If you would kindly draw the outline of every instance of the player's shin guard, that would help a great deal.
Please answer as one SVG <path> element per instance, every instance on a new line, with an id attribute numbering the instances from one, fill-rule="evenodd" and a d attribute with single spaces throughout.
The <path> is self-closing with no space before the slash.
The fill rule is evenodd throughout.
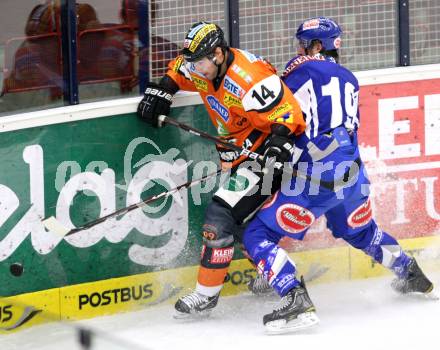
<path id="1" fill-rule="evenodd" d="M 262 275 L 258 274 L 255 278 L 251 278 L 251 279 L 248 284 L 248 288 L 254 295 L 261 296 L 268 295 L 274 293 L 274 290 L 267 280 L 262 276 Z"/>
<path id="2" fill-rule="evenodd" d="M 257 274 L 255 278 L 251 278 L 247 285 L 249 290 L 250 291 L 255 295 L 262 296 L 274 293 L 274 290 L 269 283 L 262 275 L 257 273 Z M 243 254 L 248 260 L 251 265 L 256 269 L 258 269 L 257 268 L 251 257 L 248 253 L 243 244 L 242 245 L 241 243 L 240 248 Z"/>
<path id="3" fill-rule="evenodd" d="M 397 240 L 387 233 L 383 231 L 373 222 L 369 227 L 355 237 L 346 241 L 356 248 L 360 249 L 376 261 L 392 271 L 400 278 L 407 274 L 410 258 L 402 249 Z"/>
<path id="4" fill-rule="evenodd" d="M 269 283 L 282 298 L 291 289 L 300 284 L 299 283 L 295 276 L 296 271 L 296 267 L 293 261 L 288 256 L 285 250 L 279 247 L 273 243 L 268 241 L 264 241 L 259 244 L 253 255 L 253 259 L 257 264 L 257 270 Z"/>
<path id="5" fill-rule="evenodd" d="M 199 268 L 198 281 L 197 280 L 196 290 L 189 294 L 182 297 L 176 302 L 175 307 L 176 311 L 175 318 L 181 319 L 193 316 L 203 316 L 208 315 L 217 304 L 220 292 L 223 286 L 228 269 L 233 256 L 234 247 L 230 246 L 221 248 L 214 248 L 203 245 L 201 264 Z"/>
<path id="6" fill-rule="evenodd" d="M 231 246 L 220 248 L 215 248 L 204 245 L 202 252 L 201 264 L 199 268 L 196 290 L 198 292 L 208 296 L 213 296 L 219 293 L 223 286 L 228 270 L 230 263 L 231 263 L 235 247 Z"/>

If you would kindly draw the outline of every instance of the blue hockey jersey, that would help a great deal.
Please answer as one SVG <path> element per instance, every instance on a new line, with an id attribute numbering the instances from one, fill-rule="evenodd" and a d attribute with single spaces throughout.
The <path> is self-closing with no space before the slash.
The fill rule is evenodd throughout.
<path id="1" fill-rule="evenodd" d="M 305 132 L 295 138 L 296 151 L 292 162 L 301 172 L 313 177 L 318 171 L 322 180 L 330 181 L 336 177 L 341 176 L 335 168 L 325 170 L 329 164 L 338 164 L 342 162 L 353 162 L 359 158 L 356 133 L 359 125 L 359 110 L 358 106 L 359 86 L 357 79 L 349 70 L 321 55 L 314 56 L 298 56 L 289 61 L 282 75 L 282 79 L 295 96 L 301 108 L 306 125 Z"/>
<path id="2" fill-rule="evenodd" d="M 331 132 L 335 128 L 342 126 L 349 130 L 357 130 L 359 123 L 358 98 L 359 94 L 359 87 L 357 79 L 349 70 L 338 64 L 325 59 L 324 56 L 319 55 L 315 56 L 297 56 L 288 62 L 281 78 L 294 94 L 300 105 L 307 126 L 305 132 L 306 136 L 310 139 L 316 138 L 319 135 Z"/>

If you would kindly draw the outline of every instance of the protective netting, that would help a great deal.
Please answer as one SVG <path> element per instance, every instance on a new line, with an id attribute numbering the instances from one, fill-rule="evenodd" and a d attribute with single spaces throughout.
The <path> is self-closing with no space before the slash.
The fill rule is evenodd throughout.
<path id="1" fill-rule="evenodd" d="M 440 2 L 437 0 L 413 0 L 409 2 L 410 30 L 410 53 L 411 65 L 438 63 L 440 55 Z"/>
<path id="2" fill-rule="evenodd" d="M 347 0 L 303 0 L 294 2 L 286 0 L 276 0 L 269 2 L 258 0 L 243 0 L 239 1 L 240 9 L 240 47 L 262 55 L 267 58 L 279 69 L 283 69 L 285 64 L 293 55 L 296 51 L 294 36 L 297 28 L 305 19 L 318 16 L 326 16 L 335 19 L 343 30 L 341 54 L 341 63 L 353 70 L 361 70 L 396 66 L 397 55 L 397 12 L 394 0 L 363 1 Z"/>
<path id="3" fill-rule="evenodd" d="M 226 29 L 225 16 L 225 1 L 215 1 L 189 0 L 177 1 L 164 0 L 151 3 L 150 15 L 151 19 L 150 24 L 150 41 L 152 45 L 150 60 L 151 64 L 151 77 L 161 76 L 165 71 L 166 63 L 178 53 L 182 46 L 184 36 L 193 23 L 204 21 L 214 22 L 221 27 Z"/>

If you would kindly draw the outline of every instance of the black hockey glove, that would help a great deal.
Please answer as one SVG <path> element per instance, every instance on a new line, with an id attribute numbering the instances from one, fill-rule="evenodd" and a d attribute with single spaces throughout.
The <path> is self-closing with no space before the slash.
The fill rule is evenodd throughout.
<path id="1" fill-rule="evenodd" d="M 287 136 L 292 132 L 285 126 L 280 124 L 272 124 L 272 133 L 267 140 L 264 148 L 262 165 L 267 168 L 273 167 L 274 163 L 277 162 L 284 163 L 289 161 L 294 153 L 295 147 L 294 142 L 292 138 Z M 278 172 L 282 172 L 282 169 L 277 169 Z"/>
<path id="2" fill-rule="evenodd" d="M 217 151 L 219 155 L 220 161 L 223 163 L 228 163 L 232 164 L 235 160 L 239 158 L 239 156 L 240 156 L 238 152 L 217 144 L 216 147 Z"/>
<path id="3" fill-rule="evenodd" d="M 143 98 L 139 104 L 137 109 L 137 113 L 140 118 L 153 126 L 158 128 L 163 126 L 161 121 L 158 120 L 159 115 L 163 115 L 168 116 L 170 112 L 173 94 L 169 91 L 155 83 L 151 82 L 147 85 Z"/>

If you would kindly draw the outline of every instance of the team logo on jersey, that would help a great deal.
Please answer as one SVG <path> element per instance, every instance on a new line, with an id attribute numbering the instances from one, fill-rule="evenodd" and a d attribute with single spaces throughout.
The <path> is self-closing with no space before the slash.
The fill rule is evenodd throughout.
<path id="1" fill-rule="evenodd" d="M 282 116 L 275 119 L 274 122 L 278 123 L 293 124 L 294 119 L 293 114 L 292 112 L 288 112 Z"/>
<path id="2" fill-rule="evenodd" d="M 348 225 L 353 228 L 355 228 L 363 226 L 370 222 L 372 218 L 372 209 L 370 199 L 368 199 L 368 200 L 352 212 L 349 216 L 347 220 Z"/>
<path id="3" fill-rule="evenodd" d="M 228 76 L 226 75 L 224 79 L 224 83 L 223 85 L 226 90 L 230 92 L 234 95 L 240 98 L 242 98 L 245 93 L 244 89 L 238 84 Z"/>
<path id="4" fill-rule="evenodd" d="M 226 122 L 230 121 L 229 120 L 229 114 L 227 108 L 222 105 L 214 96 L 210 95 L 208 96 L 207 97 L 207 101 L 212 109 L 219 114 L 220 117 Z"/>
<path id="5" fill-rule="evenodd" d="M 236 64 L 235 63 L 232 67 L 232 70 L 243 79 L 248 83 L 250 84 L 252 81 L 252 77 L 244 70 L 241 67 Z"/>
<path id="6" fill-rule="evenodd" d="M 270 114 L 268 115 L 268 119 L 271 121 L 275 121 L 279 122 L 279 117 L 287 112 L 292 109 L 292 106 L 287 102 L 277 107 L 276 107 L 274 111 Z M 282 117 L 282 120 L 284 120 L 284 117 Z"/>
<path id="7" fill-rule="evenodd" d="M 192 76 L 192 80 L 194 83 L 197 89 L 200 90 L 207 92 L 208 90 L 208 84 L 205 80 L 198 78 L 194 76 Z"/>
<path id="8" fill-rule="evenodd" d="M 231 106 L 242 107 L 242 105 L 241 100 L 240 100 L 234 96 L 230 95 L 232 94 L 225 93 L 223 101 L 225 105 L 229 108 L 233 107 Z"/>
<path id="9" fill-rule="evenodd" d="M 298 205 L 289 203 L 281 206 L 277 209 L 276 216 L 277 222 L 281 228 L 290 233 L 299 233 L 305 230 L 311 226 L 315 220 L 314 214 L 309 210 Z"/>

